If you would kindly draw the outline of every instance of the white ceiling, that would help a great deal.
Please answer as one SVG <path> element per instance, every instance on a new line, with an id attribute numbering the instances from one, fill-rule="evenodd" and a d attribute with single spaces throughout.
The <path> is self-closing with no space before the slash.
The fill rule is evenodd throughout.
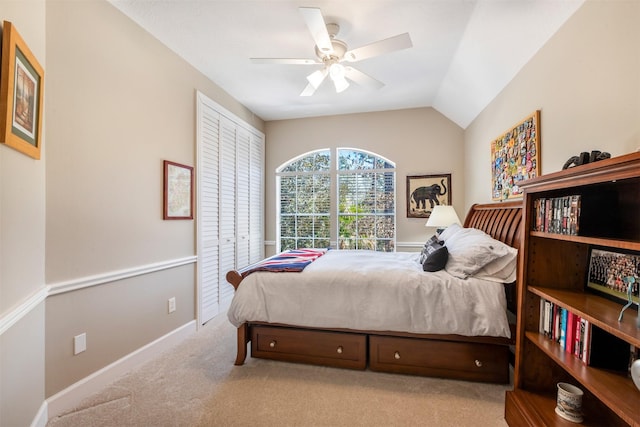
<path id="1" fill-rule="evenodd" d="M 508 83 L 539 49 L 582 4 L 583 0 L 309 0 L 108 0 L 115 6 L 265 121 L 285 119 L 422 107 L 433 107 L 464 129 Z M 311 98 L 298 96 L 307 84 L 306 76 L 321 66 L 315 65 L 252 64 L 250 57 L 307 58 L 315 59 L 314 42 L 298 9 L 302 6 L 320 8 L 327 23 L 338 23 L 341 29 L 336 38 L 346 42 L 351 49 L 406 32 L 410 34 L 414 47 L 353 63 L 354 67 L 385 83 L 380 90 L 365 89 L 354 84 L 338 95 L 327 80 Z"/>

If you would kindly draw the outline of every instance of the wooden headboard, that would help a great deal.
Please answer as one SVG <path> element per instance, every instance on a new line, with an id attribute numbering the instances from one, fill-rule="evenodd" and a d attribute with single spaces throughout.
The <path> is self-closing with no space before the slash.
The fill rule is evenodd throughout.
<path id="1" fill-rule="evenodd" d="M 523 225 L 522 216 L 522 201 L 513 201 L 511 202 L 505 202 L 486 204 L 476 204 L 472 205 L 464 221 L 464 227 L 471 227 L 479 229 L 490 235 L 494 238 L 519 250 L 522 237 L 522 229 Z M 505 290 L 508 310 L 515 314 L 517 309 L 517 288 L 514 282 L 510 284 L 505 284 Z"/>
<path id="2" fill-rule="evenodd" d="M 476 204 L 472 205 L 464 221 L 464 227 L 471 227 L 479 229 L 490 235 L 494 238 L 517 249 L 520 249 L 522 218 L 522 201 L 517 201 L 486 204 Z"/>

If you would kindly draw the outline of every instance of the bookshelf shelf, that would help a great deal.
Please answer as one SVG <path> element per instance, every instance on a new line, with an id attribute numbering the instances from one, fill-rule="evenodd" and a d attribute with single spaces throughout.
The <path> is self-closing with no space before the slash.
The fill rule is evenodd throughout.
<path id="1" fill-rule="evenodd" d="M 596 246 L 606 246 L 612 248 L 633 250 L 636 251 L 640 251 L 640 242 L 618 239 L 603 238 L 582 236 L 565 235 L 535 231 L 531 231 L 530 234 L 532 237 L 536 237 L 560 240 L 564 241 L 588 244 Z"/>
<path id="2" fill-rule="evenodd" d="M 574 356 L 562 350 L 556 343 L 540 334 L 533 332 L 526 332 L 526 338 L 539 348 L 555 362 L 565 368 L 570 375 L 597 398 L 601 400 L 616 400 L 617 404 L 611 409 L 621 418 L 632 425 L 640 423 L 640 416 L 637 406 L 640 401 L 640 391 L 636 388 L 631 379 L 620 373 L 590 367 Z"/>
<path id="3" fill-rule="evenodd" d="M 565 420 L 555 414 L 557 382 L 568 382 L 579 386 L 585 393 L 583 402 L 584 422 L 578 425 L 640 426 L 640 393 L 625 370 L 631 356 L 640 345 L 640 330 L 636 325 L 637 309 L 625 310 L 622 322 L 617 322 L 623 304 L 587 290 L 590 253 L 593 248 L 640 253 L 640 152 L 601 161 L 538 177 L 522 183 L 524 230 L 520 252 L 520 266 L 518 276 L 518 309 L 514 388 L 507 392 L 505 403 L 505 419 L 511 426 L 536 425 L 562 426 L 575 424 Z M 587 327 L 593 337 L 589 351 L 590 359 L 585 361 L 564 349 L 558 342 L 541 331 L 549 312 L 549 302 L 572 318 L 576 316 L 589 322 Z M 579 200 L 577 235 L 569 229 L 543 223 L 542 206 L 564 206 L 558 200 L 568 200 L 578 196 Z M 567 321 L 568 325 L 576 325 L 572 331 L 567 330 L 566 336 L 581 340 L 582 335 L 574 335 L 578 324 Z M 561 230 L 556 233 L 535 230 Z"/>
<path id="4" fill-rule="evenodd" d="M 618 317 L 622 304 L 588 293 L 547 288 L 529 287 L 530 292 L 550 301 L 569 309 L 583 318 L 587 319 L 593 324 L 619 338 L 624 340 L 637 347 L 640 347 L 640 329 L 636 328 L 635 320 L 638 312 L 631 310 L 626 311 L 621 322 L 618 322 Z"/>
<path id="5" fill-rule="evenodd" d="M 530 421 L 529 425 L 537 426 L 560 427 L 576 427 L 574 426 L 592 427 L 613 426 L 608 418 L 598 411 L 598 408 L 593 408 L 585 409 L 585 418 L 583 422 L 578 424 L 568 421 L 556 416 L 554 409 L 556 404 L 556 396 L 551 394 L 544 394 L 537 392 L 519 389 L 514 391 L 507 395 L 507 406 L 508 410 L 516 410 L 521 411 L 522 417 Z M 624 423 L 620 423 L 617 425 L 624 425 Z"/>

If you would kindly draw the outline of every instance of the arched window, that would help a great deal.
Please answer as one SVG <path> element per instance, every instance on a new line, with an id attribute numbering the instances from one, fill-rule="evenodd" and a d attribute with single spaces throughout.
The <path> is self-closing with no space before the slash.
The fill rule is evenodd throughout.
<path id="1" fill-rule="evenodd" d="M 334 246 L 340 249 L 366 249 L 384 251 L 395 251 L 395 163 L 373 153 L 351 148 L 337 148 L 332 158 L 332 150 L 324 149 L 306 153 L 285 163 L 276 170 L 277 187 L 279 204 L 278 211 L 278 237 L 280 250 L 314 247 L 318 248 Z"/>

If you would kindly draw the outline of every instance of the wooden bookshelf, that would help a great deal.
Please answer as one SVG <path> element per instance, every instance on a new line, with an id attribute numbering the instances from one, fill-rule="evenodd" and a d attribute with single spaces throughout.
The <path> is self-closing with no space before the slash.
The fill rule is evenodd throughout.
<path id="1" fill-rule="evenodd" d="M 524 230 L 519 261 L 518 292 L 518 328 L 516 338 L 516 354 L 513 390 L 506 392 L 505 417 L 510 426 L 539 425 L 576 425 L 555 414 L 557 382 L 570 382 L 584 390 L 584 422 L 577 425 L 598 426 L 640 426 L 640 392 L 626 372 L 620 372 L 588 365 L 540 332 L 541 299 L 547 300 L 585 319 L 605 332 L 635 347 L 640 347 L 640 330 L 636 325 L 638 311 L 633 308 L 626 309 L 621 323 L 617 320 L 623 303 L 609 299 L 587 289 L 590 250 L 594 248 L 640 252 L 640 152 L 622 156 L 538 177 L 522 183 Z M 576 194 L 581 196 L 580 225 L 578 235 L 556 234 L 534 230 L 536 225 L 535 207 L 539 199 L 560 198 Z"/>

